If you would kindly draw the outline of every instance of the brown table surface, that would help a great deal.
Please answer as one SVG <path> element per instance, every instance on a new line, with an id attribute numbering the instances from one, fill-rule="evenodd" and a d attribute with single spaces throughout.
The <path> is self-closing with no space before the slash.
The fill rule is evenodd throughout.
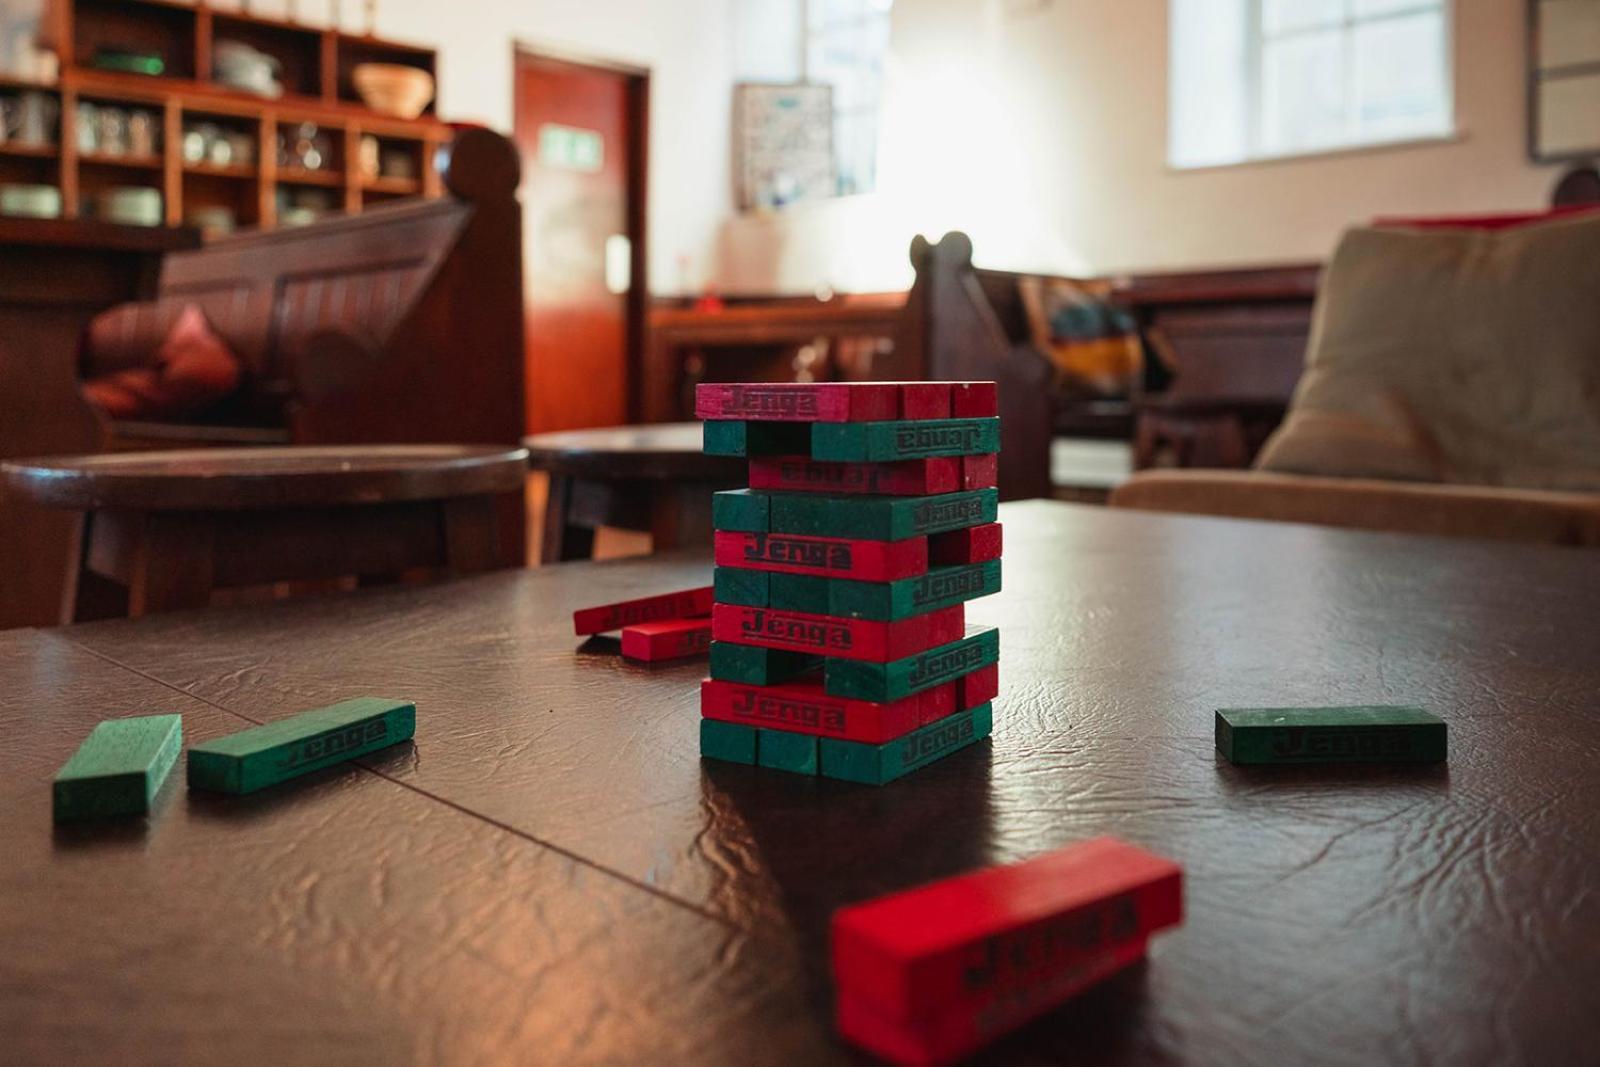
<path id="1" fill-rule="evenodd" d="M 719 481 L 732 478 L 742 482 L 748 471 L 747 462 L 739 457 L 709 455 L 703 452 L 703 425 L 699 421 L 550 432 L 524 437 L 521 442 L 528 453 L 531 468 L 561 475 L 614 481 L 646 479 L 655 480 Z"/>
<path id="2" fill-rule="evenodd" d="M 849 1062 L 830 1030 L 825 924 L 840 904 L 1109 832 L 1176 858 L 1187 868 L 1187 922 L 1154 942 L 1149 961 L 994 1047 L 991 1062 L 1574 1063 L 1589 1057 L 1600 965 L 1600 563 L 1592 553 L 1121 512 L 1038 502 L 1004 506 L 1006 592 L 971 606 L 969 619 L 1002 625 L 1002 684 L 993 739 L 880 790 L 697 759 L 697 662 L 652 669 L 620 661 L 613 641 L 571 637 L 572 608 L 705 581 L 703 559 L 577 564 L 246 609 L 186 613 L 0 638 L 0 1035 L 21 1062 L 199 1060 L 235 1055 L 346 1062 Z M 96 720 L 113 715 L 183 711 L 190 741 L 358 694 L 411 696 L 420 706 L 417 742 L 244 799 L 188 795 L 173 781 L 149 821 L 52 832 L 48 780 Z M 1212 713 L 1217 706 L 1420 702 L 1451 722 L 1449 766 L 1237 769 L 1213 754 Z"/>

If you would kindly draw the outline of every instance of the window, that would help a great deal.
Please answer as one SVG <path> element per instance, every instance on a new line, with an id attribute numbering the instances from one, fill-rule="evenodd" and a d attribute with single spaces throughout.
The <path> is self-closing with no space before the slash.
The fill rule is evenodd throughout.
<path id="1" fill-rule="evenodd" d="M 1169 65 L 1169 163 L 1184 169 L 1447 135 L 1454 129 L 1450 46 L 1451 0 L 1170 0 Z"/>
<path id="2" fill-rule="evenodd" d="M 807 82 L 832 86 L 834 151 L 838 195 L 872 192 L 876 184 L 878 131 L 893 0 L 739 0 L 736 9 L 736 73 L 739 80 L 765 82 Z"/>

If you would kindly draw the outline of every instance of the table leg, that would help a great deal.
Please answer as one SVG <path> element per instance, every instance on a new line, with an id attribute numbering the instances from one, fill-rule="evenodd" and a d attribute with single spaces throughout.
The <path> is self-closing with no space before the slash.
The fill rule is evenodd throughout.
<path id="1" fill-rule="evenodd" d="M 442 502 L 447 566 L 453 574 L 462 575 L 489 571 L 496 567 L 499 559 L 498 536 L 498 521 L 494 498 L 489 495 L 450 499 Z"/>
<path id="2" fill-rule="evenodd" d="M 146 516 L 135 547 L 129 593 L 129 616 L 134 617 L 169 611 L 206 607 L 210 604 L 214 573 L 215 522 L 212 516 L 201 514 L 171 513 L 153 513 Z"/>
<path id="3" fill-rule="evenodd" d="M 127 587 L 90 569 L 90 556 L 95 518 L 92 512 L 79 517 L 76 550 L 74 554 L 77 560 L 76 573 L 72 576 L 69 587 L 70 603 L 70 616 L 66 622 L 84 622 L 127 617 L 129 608 Z"/>
<path id="4" fill-rule="evenodd" d="M 593 550 L 594 533 L 592 529 L 572 525 L 569 521 L 575 479 L 564 475 L 550 474 L 541 542 L 541 563 L 549 563 L 591 558 Z"/>

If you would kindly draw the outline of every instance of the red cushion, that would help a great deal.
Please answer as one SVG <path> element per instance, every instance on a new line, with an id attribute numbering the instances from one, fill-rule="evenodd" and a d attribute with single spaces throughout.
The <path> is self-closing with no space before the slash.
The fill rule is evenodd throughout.
<path id="1" fill-rule="evenodd" d="M 203 408 L 231 394 L 238 386 L 241 374 L 239 361 L 212 329 L 198 306 L 185 305 L 149 364 L 101 376 L 85 382 L 82 390 L 88 401 L 114 419 L 157 419 L 178 417 Z"/>
<path id="2" fill-rule="evenodd" d="M 1542 212 L 1407 218 L 1403 217 L 1381 217 L 1373 221 L 1373 226 L 1392 228 L 1500 230 L 1564 217 L 1600 209 L 1593 204 L 1561 206 Z"/>

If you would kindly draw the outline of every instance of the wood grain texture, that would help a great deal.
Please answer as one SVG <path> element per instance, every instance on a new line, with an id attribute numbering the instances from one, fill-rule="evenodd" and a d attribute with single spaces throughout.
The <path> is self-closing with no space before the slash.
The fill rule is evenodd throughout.
<path id="1" fill-rule="evenodd" d="M 801 1018 L 807 1010 L 788 946 L 756 943 L 744 931 L 393 781 L 398 768 L 427 759 L 427 739 L 304 778 L 290 789 L 237 798 L 163 790 L 151 819 L 50 827 L 49 777 L 96 721 L 113 715 L 162 711 L 182 714 L 190 739 L 204 744 L 252 723 L 44 633 L 14 630 L 0 635 L 0 873 L 0 1022 L 7 1063 L 214 1064 L 219 1050 L 291 1049 L 308 1060 L 372 1065 L 415 1061 L 613 1063 L 709 1058 L 729 1063 L 817 1061 L 833 1053 L 825 1031 L 808 1025 L 768 1034 L 726 1026 L 730 1018 Z"/>
<path id="2" fill-rule="evenodd" d="M 640 668 L 569 632 L 572 609 L 706 583 L 703 557 L 550 567 L 341 598 L 82 626 L 0 655 L 0 726 L 8 736 L 1 779 L 0 941 L 20 949 L 0 959 L 0 1022 L 26 1060 L 133 1048 L 196 1061 L 218 1046 L 292 1040 L 329 1058 L 555 1056 L 572 1063 L 674 1056 L 724 1062 L 848 1062 L 831 1032 L 825 929 L 842 905 L 1109 833 L 1181 863 L 1187 874 L 1186 919 L 1143 963 L 993 1047 L 992 1063 L 1572 1062 L 1588 1040 L 1600 970 L 1600 809 L 1591 786 L 1600 750 L 1600 634 L 1592 624 L 1600 576 L 1585 552 L 1026 503 L 1005 506 L 1007 587 L 969 607 L 972 621 L 1006 628 L 993 737 L 879 790 L 698 759 L 702 663 Z M 172 805 L 143 846 L 57 852 L 45 836 L 45 781 L 95 720 L 142 709 L 139 687 L 96 678 L 67 640 L 162 680 L 158 710 L 181 711 L 203 699 L 271 720 L 354 691 L 403 691 L 429 709 L 430 731 L 415 757 L 369 762 L 401 786 L 337 772 L 294 789 L 292 802 L 217 813 Z M 1216 707 L 1364 704 L 1426 705 L 1451 724 L 1448 766 L 1281 767 L 1268 776 L 1226 764 L 1213 750 Z M 206 931 L 161 925 L 150 936 L 119 917 L 182 884 Z M 597 868 L 649 889 L 643 900 L 592 889 Z M 206 1013 L 124 1015 L 129 987 L 138 1004 L 206 1004 Z M 123 887 L 119 903 L 69 876 L 85 870 Z M 150 943 L 172 945 L 185 967 L 152 967 Z M 86 965 L 90 958 L 125 964 L 139 985 Z"/>

